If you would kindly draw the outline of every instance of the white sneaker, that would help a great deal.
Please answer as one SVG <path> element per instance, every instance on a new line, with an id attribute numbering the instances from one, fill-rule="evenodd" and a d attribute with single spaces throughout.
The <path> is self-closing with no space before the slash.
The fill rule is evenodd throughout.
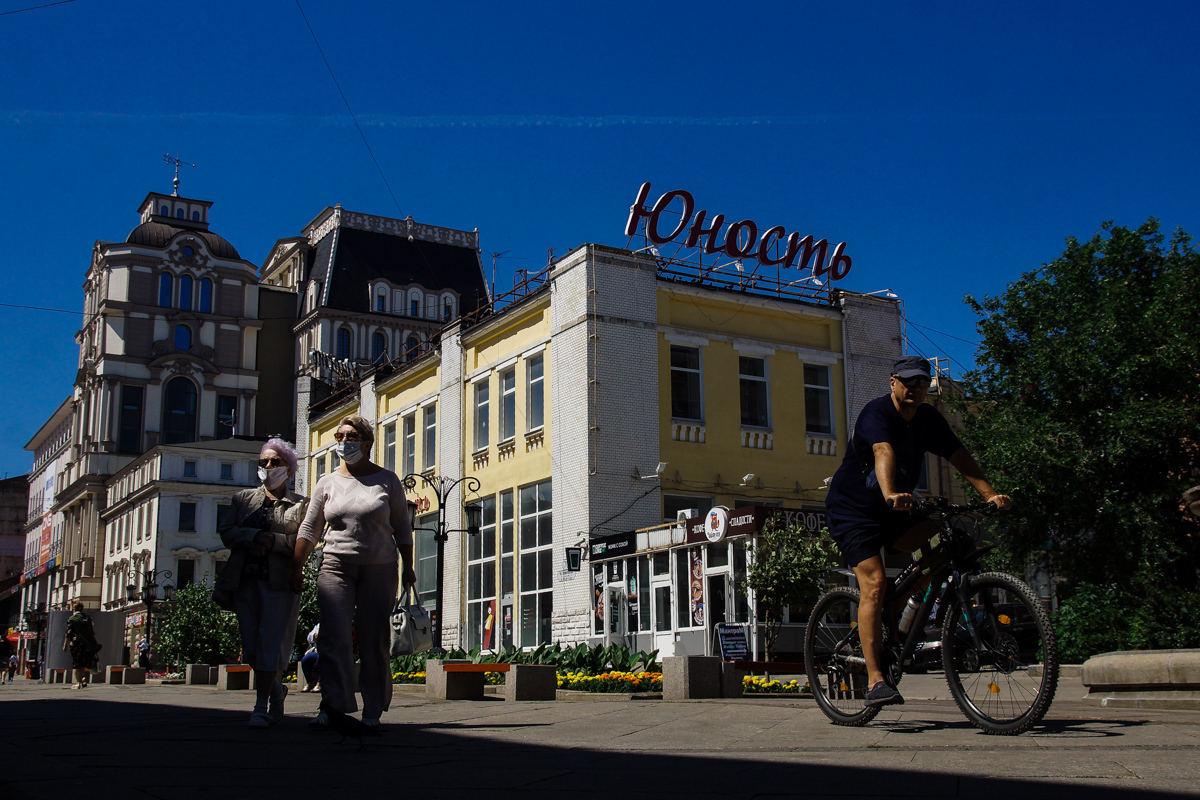
<path id="1" fill-rule="evenodd" d="M 284 717 L 284 705 L 288 692 L 288 687 L 283 684 L 279 684 L 276 691 L 272 692 L 269 698 L 269 704 L 267 714 L 271 724 L 275 724 Z"/>
<path id="2" fill-rule="evenodd" d="M 251 729 L 264 729 L 270 727 L 272 723 L 267 711 L 254 711 L 249 720 L 248 727 Z"/>

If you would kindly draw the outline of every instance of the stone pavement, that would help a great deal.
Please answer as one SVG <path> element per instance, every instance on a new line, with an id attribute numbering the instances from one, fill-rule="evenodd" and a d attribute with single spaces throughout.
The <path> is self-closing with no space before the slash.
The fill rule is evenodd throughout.
<path id="1" fill-rule="evenodd" d="M 294 693 L 287 702 L 288 717 L 271 730 L 247 730 L 250 692 L 219 692 L 207 686 L 93 686 L 84 691 L 23 681 L 0 687 L 0 798 L 222 798 L 356 798 L 460 796 L 464 793 L 517 798 L 636 798 L 931 797 L 1083 799 L 1144 798 L 1200 794 L 1200 711 L 1105 710 L 1080 704 L 1081 685 L 1065 686 L 1043 725 L 1020 737 L 989 737 L 967 723 L 934 676 L 909 676 L 901 686 L 912 699 L 904 706 L 886 710 L 866 728 L 832 727 L 809 700 L 753 698 L 739 700 L 506 703 L 497 698 L 476 702 L 426 702 L 422 694 L 397 693 L 382 737 L 337 745 L 337 734 L 309 732 L 305 726 L 320 696 Z"/>

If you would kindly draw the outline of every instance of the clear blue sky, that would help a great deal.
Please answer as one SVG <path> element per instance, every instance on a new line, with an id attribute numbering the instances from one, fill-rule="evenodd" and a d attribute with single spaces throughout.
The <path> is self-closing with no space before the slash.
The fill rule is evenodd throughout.
<path id="1" fill-rule="evenodd" d="M 136 208 L 148 191 L 171 191 L 167 151 L 198 165 L 182 170 L 182 195 L 213 201 L 211 224 L 257 266 L 276 239 L 294 235 L 326 205 L 479 231 L 485 251 L 510 251 L 499 284 L 510 287 L 513 269 L 543 266 L 550 246 L 560 253 L 587 241 L 623 246 L 626 213 L 640 183 L 687 189 L 709 210 L 846 242 L 855 267 L 843 285 L 862 292 L 891 287 L 905 299 L 909 320 L 958 338 L 909 330 L 913 348 L 972 363 L 975 320 L 961 297 L 998 293 L 1013 279 L 1062 253 L 1065 236 L 1089 237 L 1105 219 L 1133 227 L 1151 216 L 1198 234 L 1198 3 L 496 3 L 300 2 L 394 193 L 394 201 L 357 132 L 294 1 L 166 3 L 77 1 L 0 17 L 0 302 L 77 310 L 94 240 L 122 240 L 137 223 Z M 80 316 L 0 307 L 0 371 L 9 386 L 0 399 L 0 473 L 22 474 L 32 462 L 23 445 L 72 389 Z M 0 13 L 38 4 L 38 0 L 0 0 Z"/>

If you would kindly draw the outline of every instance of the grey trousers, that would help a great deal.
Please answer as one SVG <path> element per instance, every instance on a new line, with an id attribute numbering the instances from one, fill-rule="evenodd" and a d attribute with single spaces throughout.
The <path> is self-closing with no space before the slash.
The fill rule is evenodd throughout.
<path id="1" fill-rule="evenodd" d="M 354 691 L 354 664 L 353 647 L 356 641 L 360 663 L 359 685 L 363 701 L 363 719 L 377 719 L 389 707 L 393 689 L 390 665 L 390 618 L 396 599 L 398 584 L 398 566 L 396 562 L 381 564 L 355 564 L 343 562 L 333 555 L 325 554 L 317 579 L 320 622 L 320 633 L 317 643 L 321 673 L 322 703 L 335 710 L 350 714 L 358 709 Z"/>
<path id="2" fill-rule="evenodd" d="M 301 596 L 288 590 L 273 590 L 268 588 L 267 581 L 243 577 L 234 598 L 243 648 L 242 661 L 257 671 L 267 672 L 287 669 L 295 646 L 295 632 Z"/>

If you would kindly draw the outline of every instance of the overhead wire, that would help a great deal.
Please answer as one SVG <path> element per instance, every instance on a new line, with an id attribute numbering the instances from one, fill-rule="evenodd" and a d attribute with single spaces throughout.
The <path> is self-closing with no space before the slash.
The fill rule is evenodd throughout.
<path id="1" fill-rule="evenodd" d="M 77 0 L 57 0 L 56 2 L 52 2 L 30 7 L 1 12 L 0 11 L 0 16 L 15 14 L 30 11 L 37 10 L 54 6 L 75 2 Z"/>
<path id="2" fill-rule="evenodd" d="M 399 213 L 403 213 L 396 197 L 359 123 L 337 78 L 301 5 L 299 0 L 294 0 L 332 79 L 365 146 Z"/>

